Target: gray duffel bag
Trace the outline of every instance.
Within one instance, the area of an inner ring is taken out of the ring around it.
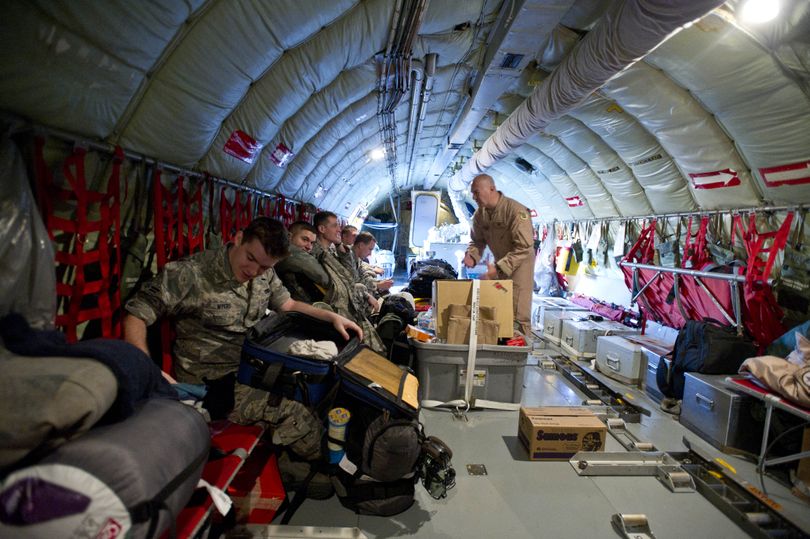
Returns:
[[[95,429],[63,445],[36,464],[16,471],[0,482],[0,537],[124,537],[141,538],[157,536],[172,525],[183,506],[188,502],[198,482],[209,453],[210,435],[205,421],[198,411],[177,401],[165,399],[151,399],[142,404],[135,414],[124,421]]]

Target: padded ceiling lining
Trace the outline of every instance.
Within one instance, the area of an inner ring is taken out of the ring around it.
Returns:
[[[754,173],[759,188],[766,200],[782,203],[808,199],[810,195],[810,184],[780,186],[776,188],[766,186],[759,172],[759,167],[772,167],[810,160],[810,102],[800,88],[787,77],[771,55],[755,42],[717,15],[710,15],[691,28],[672,39],[648,57],[648,62],[663,70],[680,85],[688,90],[709,110],[732,139]],[[685,57],[696,58],[694,62],[682,62],[677,59]]]
[[[66,2],[7,0],[0,26],[0,44],[6,53],[0,59],[0,108],[40,124],[111,142],[158,159],[305,200],[347,216],[379,186],[376,199],[386,198],[391,185],[384,162],[369,161],[368,152],[382,145],[376,113],[377,56],[386,48],[393,17],[392,0],[164,0],[160,2]],[[810,161],[810,8],[799,0],[784,0],[785,18],[768,27],[744,31],[729,22],[740,1],[732,0],[721,16],[713,13],[667,41],[641,62],[624,72],[491,169],[500,188],[532,204],[542,217],[619,216],[810,201],[810,183],[770,187],[758,169]],[[438,53],[437,68],[421,134],[415,143],[412,184],[403,185],[408,173],[407,155],[411,94],[405,94],[396,112],[399,184],[406,190],[422,183],[437,155],[445,151],[449,133],[485,59],[499,12],[513,4],[499,0],[431,0],[413,46],[413,59],[421,63],[426,53]],[[542,27],[531,33],[519,32],[520,43],[532,45],[543,68],[552,69],[577,44],[577,34],[566,27]],[[544,10],[570,27],[591,30],[612,0],[537,0],[532,9]],[[531,64],[493,107],[501,124],[547,74]],[[486,113],[436,186],[443,186],[459,161],[468,159],[493,130],[494,113]],[[225,154],[222,147],[236,128],[255,138],[261,149],[250,164]],[[694,189],[692,175],[726,170],[734,170],[742,184],[718,189]],[[281,141],[295,153],[284,169],[273,164],[268,155]],[[513,165],[518,155],[538,168],[530,175]]]

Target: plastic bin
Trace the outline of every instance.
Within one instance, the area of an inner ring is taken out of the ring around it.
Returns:
[[[522,396],[524,371],[530,350],[529,346],[516,347],[512,346],[478,345],[472,393],[472,397],[501,402],[520,403]],[[469,345],[426,343],[411,340],[416,352],[420,399],[431,399],[444,402],[464,397],[464,388]]]

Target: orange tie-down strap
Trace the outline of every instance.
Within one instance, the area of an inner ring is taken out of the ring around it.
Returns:
[[[258,444],[265,430],[263,426],[255,425],[242,426],[225,421],[215,421],[208,426],[212,432],[211,446],[226,456],[207,462],[202,473],[202,478],[213,486],[225,491],[234,479],[248,457]],[[213,501],[206,489],[201,488],[196,490],[190,501],[178,516],[176,523],[177,537],[194,537],[202,528],[211,513],[213,506]],[[166,539],[169,535],[168,531],[162,536]]]

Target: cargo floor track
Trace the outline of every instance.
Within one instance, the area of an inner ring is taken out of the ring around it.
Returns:
[[[368,538],[413,537],[437,539],[464,538],[532,539],[540,537],[557,538],[618,538],[611,525],[611,515],[618,513],[645,513],[656,539],[746,537],[745,532],[698,493],[672,493],[653,477],[579,477],[568,462],[531,462],[517,435],[517,412],[475,411],[467,413],[468,421],[455,419],[451,413],[442,411],[423,411],[422,418],[428,432],[445,440],[454,452],[453,464],[457,472],[457,484],[447,499],[436,501],[418,484],[415,505],[404,513],[390,518],[357,516],[341,506],[335,497],[324,501],[306,500],[290,523],[299,526],[337,527],[358,527]],[[720,458],[734,469],[741,479],[759,487],[754,464],[719,452],[664,413],[643,392],[597,375],[615,390],[623,393],[652,413],[637,424],[628,424],[627,429],[665,451],[685,451],[684,438],[704,453]],[[523,404],[527,406],[580,405],[586,397],[558,372],[534,365],[530,364],[525,370]],[[765,477],[769,497],[782,507],[785,514],[806,532],[810,533],[810,506],[800,501],[783,486]],[[487,475],[468,475],[466,464],[484,464]],[[622,445],[608,435],[606,451],[623,451]]]

